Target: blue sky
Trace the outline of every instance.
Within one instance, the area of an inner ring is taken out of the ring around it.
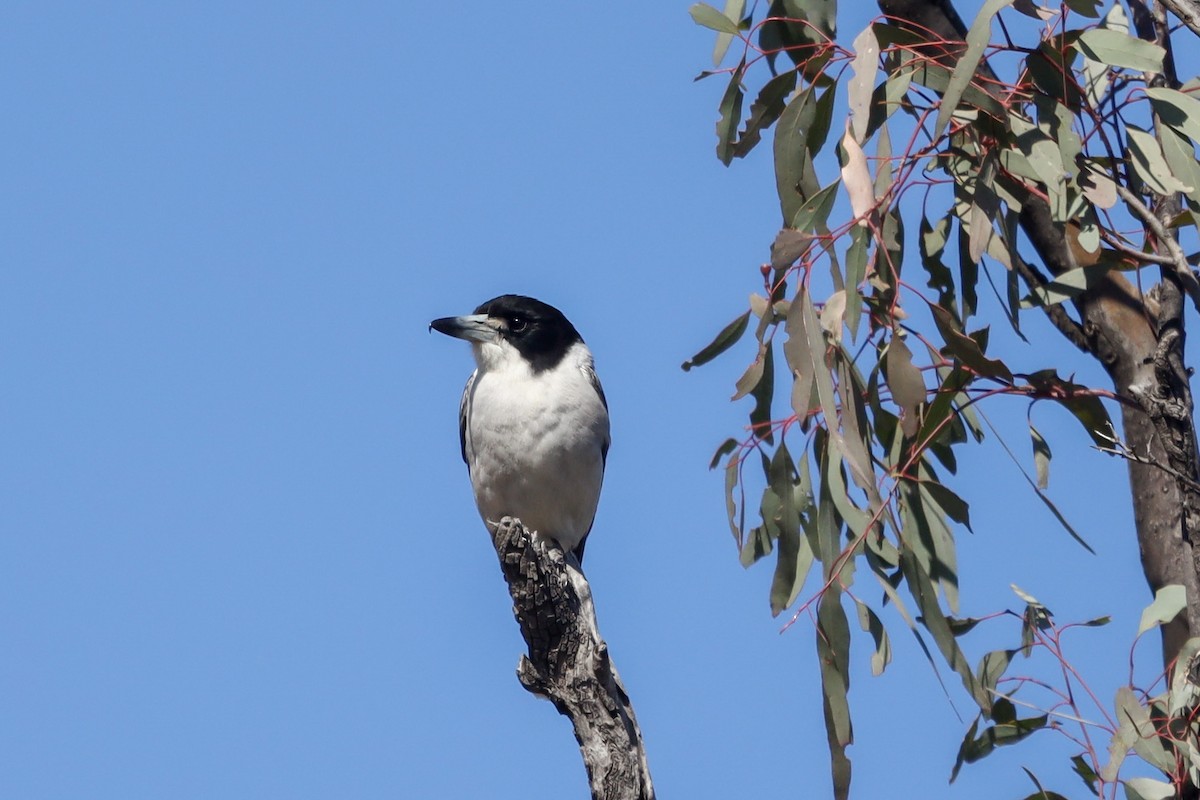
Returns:
[[[691,83],[709,63],[711,34],[691,24],[685,3],[524,9],[476,2],[448,8],[386,3],[227,3],[9,4],[0,31],[2,238],[8,268],[0,271],[1,483],[6,524],[0,547],[0,795],[12,798],[553,798],[586,796],[586,779],[567,721],[521,689],[513,673],[523,646],[458,453],[456,410],[471,359],[465,345],[427,332],[427,323],[507,291],[531,294],[563,308],[593,347],[612,411],[614,446],[587,561],[602,626],[639,716],[661,797],[825,797],[829,782],[812,627],[803,621],[782,635],[766,604],[771,568],[741,569],[724,518],[721,476],[706,469],[715,446],[742,427],[749,401],[727,402],[750,348],[685,375],[678,366],[745,306],[779,221],[767,149],[726,170],[713,156],[718,81]],[[1147,596],[1138,568],[1122,464],[1087,450],[1087,438],[1064,413],[1038,409],[1039,424],[1055,451],[1052,494],[1100,554],[1088,557],[1058,528],[993,442],[964,458],[959,492],[971,500],[975,532],[961,537],[964,614],[1020,606],[1007,587],[1015,581],[1069,621],[1113,613],[1114,624],[1075,636],[1078,662],[1107,700],[1125,675],[1127,649]],[[854,650],[855,796],[1021,797],[1031,791],[1020,764],[1072,797],[1083,789],[1064,767],[1071,748],[1053,733],[967,769],[952,788],[945,783],[964,728],[899,618],[888,612],[897,662],[873,680],[865,644]],[[1023,405],[994,411],[1019,457],[1029,459]],[[1047,344],[1020,345],[999,332],[999,353],[1045,366]],[[971,657],[1014,642],[1015,629],[966,640]],[[868,21],[871,4],[842,17],[846,42]],[[1092,367],[1071,359],[1081,378],[1101,380]]]

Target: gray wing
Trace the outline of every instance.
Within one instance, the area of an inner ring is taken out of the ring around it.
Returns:
[[[465,386],[463,394],[460,402],[459,417],[460,449],[463,461],[468,467],[468,472],[470,472],[470,463],[467,457],[466,446],[466,436],[469,411],[469,405],[470,397],[477,374],[477,370],[470,375]]]
[[[598,395],[607,413],[608,407],[606,397],[598,377],[590,361],[582,367],[582,368],[590,383]],[[601,445],[602,455],[602,461],[606,466],[606,459],[608,450],[611,443],[611,436],[605,438]]]
[[[608,407],[606,397],[601,384],[590,360],[581,367],[583,371],[602,402],[607,413]],[[582,561],[588,537],[590,533],[590,527],[572,552],[579,566],[582,567]],[[611,442],[611,436],[607,436],[601,444],[602,465],[606,466],[607,455]]]

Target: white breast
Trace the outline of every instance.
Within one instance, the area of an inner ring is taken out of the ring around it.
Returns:
[[[517,516],[528,528],[557,540],[565,550],[573,550],[592,527],[603,477],[604,453],[609,441],[609,418],[594,382],[591,354],[583,343],[576,343],[557,367],[535,374],[515,352],[487,345],[477,348],[478,368],[464,400],[467,417],[465,449],[477,506],[485,522],[497,522],[504,516]]]

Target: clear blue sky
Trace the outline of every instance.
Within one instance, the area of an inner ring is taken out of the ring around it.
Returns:
[[[685,375],[678,366],[744,307],[779,221],[767,149],[728,171],[713,158],[715,109],[723,83],[690,81],[709,61],[711,34],[691,24],[685,2],[621,5],[216,3],[8,4],[0,24],[0,234],[6,267],[0,271],[0,499],[0,796],[14,800],[196,798],[584,798],[587,780],[566,719],[521,689],[513,672],[523,646],[458,453],[456,410],[471,359],[465,345],[427,332],[427,322],[512,290],[561,306],[592,345],[612,410],[614,446],[587,561],[602,626],[641,721],[662,798],[826,797],[829,782],[812,627],[804,620],[782,636],[766,602],[771,568],[741,569],[724,519],[721,476],[705,468],[717,443],[743,426],[748,401],[727,402],[750,349]],[[1077,635],[1077,657],[1106,699],[1117,688],[1145,594],[1131,532],[1123,464],[1094,453],[1069,417],[1049,408],[1036,413],[1055,451],[1052,494],[1100,553],[1091,558],[1063,534],[993,443],[965,458],[959,488],[973,503],[974,534],[961,534],[964,614],[1017,606],[1009,581],[1039,596],[1065,621],[1113,613],[1114,625]],[[966,722],[959,722],[898,616],[887,612],[897,663],[872,680],[865,645],[854,651],[855,796],[1020,797],[1032,791],[1018,765],[1032,766],[1051,788],[1080,797],[1084,789],[1064,767],[1069,745],[1053,733],[966,770],[952,788],[945,783]],[[1019,457],[1030,460],[1021,406],[995,412]],[[966,641],[971,658],[1013,642],[1016,632],[995,630]],[[996,332],[1006,356],[1045,366],[1046,345],[1020,346]],[[866,23],[873,3],[842,20],[846,42]]]

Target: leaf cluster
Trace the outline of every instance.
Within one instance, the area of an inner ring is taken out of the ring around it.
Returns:
[[[1103,401],[1112,392],[1078,384],[1046,364],[1020,369],[988,353],[989,327],[975,323],[981,285],[990,288],[1007,324],[1020,337],[1022,313],[1053,313],[1117,273],[1172,263],[1150,233],[1129,233],[1144,198],[1180,192],[1188,205],[1170,226],[1194,230],[1200,217],[1200,168],[1193,147],[1200,138],[1200,81],[1173,89],[1151,80],[1164,67],[1165,48],[1132,35],[1119,5],[1100,20],[1096,1],[1072,0],[1053,10],[1007,0],[989,0],[960,39],[881,18],[857,35],[849,49],[837,43],[835,0],[773,0],[760,20],[732,0],[721,10],[699,3],[690,10],[695,22],[718,32],[713,61],[719,67],[733,49],[736,64],[700,75],[729,77],[718,107],[717,155],[726,165],[752,151],[772,126],[776,186],[783,224],[764,267],[761,293],[683,368],[709,362],[751,334],[756,354],[736,384],[733,399],[753,398],[747,434],[723,442],[712,463],[724,467],[727,520],[746,567],[775,555],[769,597],[771,614],[815,612],[826,721],[836,797],[848,796],[850,608],[872,643],[871,670],[878,675],[892,658],[881,610],[889,604],[931,658],[935,649],[980,710],[956,768],[1050,725],[1047,715],[1019,718],[1010,701],[997,699],[996,682],[1018,650],[992,652],[973,670],[959,644],[957,532],[970,528],[969,503],[952,489],[959,447],[984,440],[978,404],[1000,396],[1058,404],[1076,418],[1099,448],[1118,440]],[[1076,263],[1047,276],[1031,264],[1021,232],[1022,214],[1037,206],[1073,244]],[[1052,449],[1030,419],[1034,477],[1024,473],[1032,490],[1077,541],[1088,546],[1046,495]],[[1011,6],[1041,23],[1021,26],[1026,43],[1014,44],[1004,17]],[[763,475],[755,525],[744,490],[747,467]],[[1010,66],[1003,81],[992,64]]]

